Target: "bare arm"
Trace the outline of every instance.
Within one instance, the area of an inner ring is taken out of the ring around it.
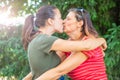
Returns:
[[[106,48],[107,47],[105,39],[101,38],[96,38],[98,39],[89,39],[82,41],[71,41],[59,39],[54,42],[51,48],[51,50],[59,51],[63,51],[67,52],[72,51],[77,51],[90,50],[97,48],[97,47],[102,45],[103,44],[104,44],[103,47],[104,45],[103,49],[105,47]]]
[[[59,57],[61,60],[61,62],[65,60],[66,58],[66,57],[65,53],[64,53],[60,51],[56,51],[56,53]]]
[[[33,74],[32,76],[32,72],[31,72],[25,76],[22,80],[32,80]]]
[[[71,55],[66,59],[59,65],[57,67],[50,70],[49,70],[43,74],[38,78],[35,80],[55,80],[59,78],[60,76],[65,74],[69,72],[74,69],[81,64],[87,59],[87,56],[84,54],[80,52],[76,52],[78,53],[74,53]]]

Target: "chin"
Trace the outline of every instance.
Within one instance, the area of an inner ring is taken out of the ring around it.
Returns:
[[[63,33],[63,31],[59,31],[59,33]]]
[[[64,30],[65,33],[68,33],[66,32],[68,31]]]
[[[61,30],[57,31],[59,33],[63,33],[63,30],[59,31]]]

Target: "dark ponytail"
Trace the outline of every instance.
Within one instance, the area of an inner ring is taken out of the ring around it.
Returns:
[[[33,15],[29,15],[25,20],[25,21],[22,32],[22,41],[24,49],[27,50],[28,45],[31,40],[33,39],[36,32],[34,29],[34,16]]]
[[[54,19],[55,14],[54,10],[57,9],[56,7],[48,5],[40,7],[36,13],[36,16],[34,21],[34,16],[32,15],[30,15],[26,18],[24,26],[22,32],[23,30],[22,35],[22,40],[24,49],[27,50],[29,42],[33,39],[36,35],[35,35],[38,31],[35,30],[34,27],[40,29],[40,27],[45,27],[46,25],[46,20],[50,18],[53,19]]]

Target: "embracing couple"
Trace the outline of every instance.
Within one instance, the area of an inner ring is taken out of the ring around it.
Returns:
[[[36,16],[30,15],[26,18],[23,30],[22,38],[24,49],[27,50],[29,63],[30,65],[31,72],[26,76],[25,76],[23,80],[64,80],[64,79],[63,75],[67,74],[72,80],[107,80],[106,69],[104,61],[104,54],[103,49],[104,51],[107,47],[106,42],[103,38],[99,38],[99,36],[97,32],[93,26],[90,18],[90,14],[85,9],[81,8],[72,8],[68,10],[68,14],[64,20],[61,19],[61,14],[58,8],[54,6],[48,5],[39,8],[37,12],[36,11]],[[64,40],[54,36],[51,35],[55,32],[57,32],[62,33],[63,31],[69,36],[69,40]]]

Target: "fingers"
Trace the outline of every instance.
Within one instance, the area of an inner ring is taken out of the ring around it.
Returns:
[[[102,44],[102,49],[105,50],[107,49],[107,43],[106,42]]]

